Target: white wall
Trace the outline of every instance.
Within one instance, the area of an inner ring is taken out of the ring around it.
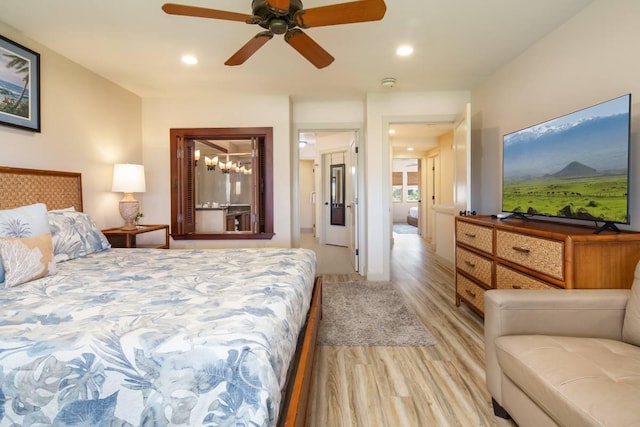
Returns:
[[[237,97],[210,96],[199,98],[177,99],[143,99],[143,154],[148,182],[145,197],[145,223],[170,223],[170,164],[169,149],[170,143],[169,132],[170,128],[243,127],[273,127],[274,183],[274,229],[275,235],[272,240],[216,240],[199,241],[187,240],[172,241],[172,247],[263,247],[270,246],[287,247],[291,246],[291,237],[290,228],[291,218],[290,165],[293,160],[290,155],[290,105],[288,96],[253,96]]]
[[[597,0],[497,72],[487,81],[472,91],[472,135],[473,189],[472,208],[482,213],[499,212],[501,196],[501,177],[502,135],[627,93],[632,93],[632,146],[630,199],[631,229],[640,230],[640,189],[636,184],[640,182],[640,60],[638,45],[640,38],[640,2],[636,0]]]
[[[300,230],[312,230],[315,224],[315,215],[314,211],[316,205],[312,202],[311,197],[312,192],[315,191],[314,178],[314,160],[300,160],[299,177],[299,200]],[[318,196],[316,193],[316,201]]]
[[[142,103],[139,97],[101,77],[26,37],[0,22],[0,34],[40,54],[41,104],[41,133],[4,126],[0,126],[0,165],[15,167],[80,172],[82,176],[84,209],[96,222],[100,228],[117,226],[123,223],[118,211],[118,203],[123,194],[111,193],[111,182],[114,163],[142,163],[141,137]],[[145,206],[143,193],[134,195]]]

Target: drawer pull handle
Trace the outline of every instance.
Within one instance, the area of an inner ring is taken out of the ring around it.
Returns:
[[[514,246],[511,248],[515,251],[526,254],[530,253],[530,249],[516,246]]]
[[[512,285],[512,288],[515,289],[522,289],[522,286],[518,285]]]
[[[469,233],[465,233],[465,237],[466,236],[470,238],[476,238],[476,234]]]
[[[476,264],[470,261],[466,260],[465,259],[465,263],[468,267],[473,268],[475,268]]]
[[[476,297],[476,293],[473,292],[467,289],[465,289],[465,292],[473,298],[475,299]]]

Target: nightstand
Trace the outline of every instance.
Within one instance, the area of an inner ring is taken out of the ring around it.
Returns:
[[[109,241],[112,247],[117,248],[152,248],[169,249],[169,225],[157,224],[159,225],[138,225],[135,230],[124,230],[118,227],[101,230]],[[157,231],[161,231],[164,230],[164,244],[159,243],[136,245],[136,236],[139,234]]]

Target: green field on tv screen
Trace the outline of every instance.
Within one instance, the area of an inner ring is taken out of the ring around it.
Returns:
[[[553,216],[588,220],[627,223],[627,201],[628,183],[626,175],[602,176],[566,179],[550,177],[529,180],[505,181],[503,189],[503,203],[502,210],[506,212],[518,212],[535,215]]]

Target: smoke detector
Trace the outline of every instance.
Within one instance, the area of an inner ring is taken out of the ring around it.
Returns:
[[[382,87],[387,88],[392,88],[394,87],[396,83],[396,79],[391,77],[387,77],[389,78],[383,78],[381,82]]]

